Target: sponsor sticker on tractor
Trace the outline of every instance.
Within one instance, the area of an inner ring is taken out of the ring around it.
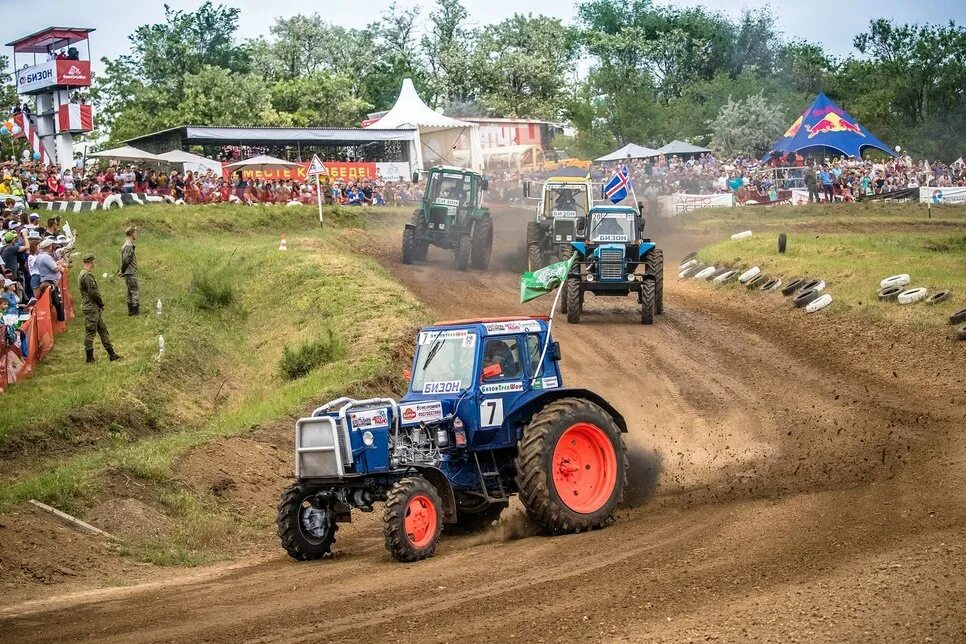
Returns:
[[[602,242],[625,242],[629,241],[629,236],[622,234],[606,234],[602,235],[598,235],[595,241]]]
[[[536,379],[533,385],[533,389],[541,390],[546,389],[555,388],[559,386],[558,378],[554,376],[555,377],[550,377],[540,378]]]
[[[425,383],[422,393],[425,394],[441,394],[458,393],[461,389],[461,383],[458,379],[454,381],[449,381],[429,382]]]
[[[438,401],[432,401],[430,402],[425,402],[405,404],[400,407],[400,412],[403,425],[407,425],[422,422],[429,422],[439,420],[443,418],[442,404]]]
[[[438,205],[442,205],[454,207],[459,207],[460,203],[457,199],[441,198],[437,198],[435,202]]]
[[[418,345],[424,345],[431,344],[438,340],[463,339],[464,346],[473,346],[472,342],[468,345],[466,343],[466,338],[470,331],[463,329],[454,329],[456,330],[436,331],[424,331],[419,333]]]
[[[552,217],[571,218],[575,218],[579,215],[576,210],[552,210],[551,213]]]
[[[540,324],[535,320],[514,320],[516,321],[496,322],[484,323],[484,327],[489,335],[511,334],[529,332],[540,332]]]
[[[352,427],[355,429],[375,429],[389,427],[388,409],[384,408],[379,409],[358,411],[349,413]]]
[[[519,382],[512,382],[498,383],[482,385],[479,391],[483,394],[498,394],[503,393],[518,392],[523,390],[523,383],[518,381]]]

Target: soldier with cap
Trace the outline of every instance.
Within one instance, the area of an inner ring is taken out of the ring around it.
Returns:
[[[135,243],[137,235],[137,226],[129,226],[125,231],[126,239],[121,251],[121,261],[120,270],[118,274],[124,278],[127,288],[127,299],[129,316],[135,316],[139,314],[139,284],[137,263],[135,251]]]
[[[93,343],[95,334],[99,335],[102,343],[109,356],[110,361],[120,360],[121,356],[115,352],[110,339],[110,335],[102,316],[104,305],[96,281],[92,272],[95,259],[94,254],[88,253],[82,257],[83,269],[79,275],[78,281],[85,321],[85,339],[84,343],[87,363],[95,363]]]

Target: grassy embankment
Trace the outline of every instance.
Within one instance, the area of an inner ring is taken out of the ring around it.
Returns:
[[[169,539],[124,544],[122,549],[157,563],[195,563],[245,537],[244,530],[265,528],[266,517],[239,517],[210,498],[195,494],[177,481],[176,460],[193,448],[217,438],[245,434],[274,420],[285,427],[314,403],[373,382],[384,382],[402,369],[390,359],[391,351],[423,317],[423,309],[373,259],[353,253],[344,232],[391,214],[389,210],[327,212],[327,228],[319,230],[314,209],[274,207],[146,207],[66,216],[79,236],[76,252],[94,252],[98,258],[95,270],[106,304],[106,321],[123,362],[110,364],[97,341],[97,365],[83,364],[83,322],[78,301],[77,317],[29,379],[3,393],[0,420],[0,510],[33,498],[80,515],[110,492],[111,481],[120,475],[147,485],[176,526]],[[138,224],[142,316],[127,318],[123,283],[115,274],[125,226]],[[287,348],[289,369],[310,371],[299,378],[286,377],[281,366]],[[287,234],[289,252],[277,251],[282,233]],[[164,336],[165,352],[160,356],[158,336]],[[157,300],[162,300],[163,315],[154,313]],[[81,269],[75,258],[72,277]]]
[[[698,211],[680,223],[684,228],[719,231],[724,241],[702,248],[698,259],[710,264],[744,267],[759,266],[764,274],[788,280],[803,276],[825,280],[834,299],[828,313],[856,315],[870,320],[904,324],[919,330],[943,331],[950,313],[966,306],[966,206],[946,206],[929,210],[924,205],[872,203],[832,206],[809,206],[762,208],[752,207]],[[912,278],[911,287],[924,286],[932,293],[944,289],[953,289],[952,298],[932,307],[921,303],[902,307],[894,302],[880,302],[876,296],[881,279],[897,273],[909,273]],[[777,253],[778,232],[786,232],[788,241],[786,254]],[[743,240],[729,240],[728,235],[746,229],[753,230],[754,236]]]

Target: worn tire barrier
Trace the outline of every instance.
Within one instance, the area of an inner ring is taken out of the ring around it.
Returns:
[[[722,284],[727,282],[734,278],[738,274],[738,270],[727,270],[727,271],[716,277],[712,280],[714,284]]]
[[[747,230],[731,235],[731,240],[739,240],[748,238],[752,236],[753,234],[751,230]]]
[[[787,245],[787,237],[786,233],[780,233],[778,237],[778,252],[783,255],[786,251]]]
[[[814,290],[817,292],[821,292],[826,288],[826,283],[822,280],[812,280],[802,286],[801,289],[802,291],[809,290]]]
[[[738,279],[739,283],[745,284],[752,279],[761,273],[759,266],[754,266],[741,274]]]
[[[717,268],[713,266],[710,266],[706,268],[693,275],[692,279],[699,280],[708,280],[713,274],[717,272]]]
[[[746,282],[745,285],[749,290],[755,289],[766,283],[770,278],[764,274],[760,274],[755,276]]]
[[[904,289],[902,286],[891,286],[882,289],[878,292],[877,296],[880,301],[894,301]]]
[[[911,278],[909,274],[898,274],[886,278],[880,281],[880,288],[886,288],[892,286],[905,286],[911,282]]]
[[[687,269],[682,271],[678,275],[679,279],[685,279],[693,276],[699,272],[707,268],[707,264],[697,264]]]
[[[682,264],[693,259],[696,259],[697,255],[697,252],[692,252],[687,254],[683,259],[682,257],[681,264]]]
[[[760,291],[765,292],[771,292],[776,290],[781,287],[782,281],[780,278],[773,278],[765,283],[760,287]]]
[[[961,323],[966,322],[966,307],[950,315],[948,319],[950,324],[957,324]]]
[[[809,289],[801,292],[794,297],[792,302],[795,308],[801,308],[806,306],[820,297],[820,292]]]
[[[957,330],[957,338],[960,340],[966,340],[966,325],[964,325]]]
[[[828,306],[832,301],[832,295],[825,293],[805,306],[806,313],[814,313]]]
[[[782,295],[787,297],[792,295],[804,285],[809,280],[806,278],[796,278],[787,284],[781,291]]]
[[[119,194],[112,194],[105,199],[102,205],[103,209],[123,208],[124,204]]]
[[[931,295],[926,299],[926,304],[931,305],[936,304],[944,301],[950,298],[953,292],[949,289],[944,289],[946,290],[941,290]]]
[[[924,299],[928,292],[926,288],[922,287],[910,289],[904,291],[897,296],[898,303],[904,305],[918,302]]]
[[[698,264],[698,260],[692,258],[683,262],[679,266],[679,271],[683,271],[688,269]]]

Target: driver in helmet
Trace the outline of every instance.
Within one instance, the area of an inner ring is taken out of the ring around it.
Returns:
[[[483,364],[484,368],[497,364],[501,367],[502,375],[507,376],[513,368],[514,362],[513,352],[504,340],[492,338],[488,339],[484,349]]]

